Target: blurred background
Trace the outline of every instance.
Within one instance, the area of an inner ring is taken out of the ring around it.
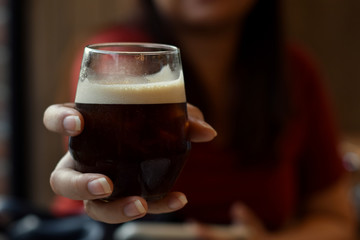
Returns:
[[[46,208],[50,205],[53,194],[48,183],[49,175],[64,151],[63,140],[57,135],[46,131],[42,123],[43,112],[48,105],[69,100],[67,85],[72,58],[79,47],[91,33],[105,26],[125,21],[138,15],[137,0],[74,0],[70,1],[52,0],[0,0],[0,195],[12,194],[28,200],[38,206]],[[360,137],[360,47],[360,0],[284,0],[284,21],[286,32],[290,40],[304,45],[312,54],[318,63],[325,77],[326,83],[333,101],[335,111],[342,135],[356,143]]]

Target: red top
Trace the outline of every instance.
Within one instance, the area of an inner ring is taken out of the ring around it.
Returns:
[[[187,196],[190,203],[181,211],[186,217],[206,222],[219,223],[226,223],[230,221],[229,208],[234,202],[239,201],[248,205],[263,221],[266,226],[272,229],[280,227],[294,217],[302,201],[316,192],[333,184],[344,172],[340,156],[337,150],[337,140],[330,110],[319,76],[309,59],[299,50],[292,48],[288,52],[287,60],[289,64],[291,77],[291,95],[297,111],[289,123],[280,139],[280,159],[278,164],[271,168],[264,168],[242,169],[236,164],[238,156],[230,149],[219,148],[211,143],[194,144],[185,168],[174,189],[184,192]],[[137,42],[148,42],[152,40],[142,32],[135,29],[115,28],[106,31],[93,38],[89,43],[130,41]],[[76,64],[72,86],[72,94],[75,92],[81,58]]]
[[[225,223],[230,221],[229,208],[235,201],[240,201],[250,207],[269,229],[275,229],[292,220],[302,201],[318,191],[330,186],[343,174],[344,170],[338,150],[338,144],[328,102],[318,76],[313,66],[300,50],[290,49],[288,58],[292,79],[291,92],[296,111],[281,137],[279,142],[280,150],[280,156],[279,163],[271,168],[264,168],[241,169],[236,163],[238,157],[234,150],[219,148],[211,143],[194,144],[188,161],[177,183],[176,187],[187,195],[189,203],[182,212],[187,216],[193,217],[201,221]]]

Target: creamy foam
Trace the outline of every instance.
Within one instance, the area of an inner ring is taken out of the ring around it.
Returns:
[[[180,74],[180,78],[173,80],[167,80],[172,78],[168,75],[169,71],[164,67],[162,71],[146,78],[147,83],[142,83],[143,80],[135,81],[141,83],[129,84],[130,83],[122,84],[111,84],[101,81],[98,83],[95,81],[90,81],[86,78],[79,81],[75,101],[76,103],[99,104],[148,104],[171,103],[179,103],[186,102],[186,99],[184,87],[184,81],[182,71]],[[114,80],[110,81],[114,83]]]

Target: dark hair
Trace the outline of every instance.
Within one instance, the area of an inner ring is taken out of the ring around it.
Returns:
[[[280,9],[280,0],[257,0],[256,4],[246,18],[242,26],[241,43],[237,51],[238,60],[234,63],[233,82],[236,99],[233,107],[234,111],[233,120],[233,148],[239,151],[242,156],[240,162],[244,165],[248,165],[273,163],[276,158],[277,141],[286,123],[289,111],[289,100],[284,73],[283,48],[284,48]],[[199,85],[195,71],[183,57],[184,73],[186,80],[187,100],[200,108],[206,117],[210,107],[208,103],[207,98]],[[170,31],[157,13],[152,1],[145,1],[149,17],[147,25],[156,41],[172,44],[177,44]]]

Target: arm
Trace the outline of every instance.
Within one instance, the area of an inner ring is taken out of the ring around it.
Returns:
[[[112,189],[112,183],[110,179],[104,175],[91,173],[83,174],[74,170],[74,160],[68,152],[60,161],[52,173],[50,179],[51,186],[54,192],[68,198],[78,200],[84,200],[84,205],[86,213],[91,217],[97,220],[109,223],[119,223],[128,221],[142,217],[147,213],[163,213],[175,211],[183,207],[187,202],[185,195],[179,192],[173,192],[168,194],[164,199],[153,202],[146,202],[143,198],[136,196],[123,198],[109,203],[97,200],[111,195]],[[43,121],[47,129],[64,135],[73,136],[80,134],[84,124],[81,114],[73,108],[74,104],[70,103],[66,104],[51,105],[45,112]],[[204,121],[202,114],[199,109],[189,104],[188,109],[190,128],[190,137],[193,142],[211,141],[216,135],[215,130]]]
[[[293,75],[292,79],[295,85],[300,87],[293,91],[299,103],[298,107],[299,115],[304,116],[306,123],[304,144],[297,168],[300,182],[300,193],[299,206],[302,216],[296,224],[278,235],[278,239],[318,239],[352,239],[356,222],[351,197],[351,188],[349,177],[344,170],[340,153],[337,132],[336,119],[334,116],[332,106],[321,75],[312,59],[308,57],[305,52],[294,48],[289,53],[290,64]]]
[[[234,204],[231,210],[231,214],[233,219],[233,223],[226,232],[209,226],[197,223],[193,224],[192,229],[196,234],[202,238],[209,240],[234,239],[242,239],[245,233],[239,229],[246,229],[247,240],[317,240],[321,239],[332,240],[349,240],[356,239],[356,225],[355,210],[352,204],[350,193],[350,188],[349,179],[345,176],[327,189],[314,195],[304,203],[304,213],[303,217],[284,228],[276,232],[270,232],[266,230],[261,221],[248,207],[240,203]]]
[[[299,188],[297,189],[299,198],[297,211],[301,212],[301,216],[295,216],[293,222],[276,232],[270,232],[266,230],[261,221],[250,209],[243,205],[235,204],[231,211],[233,218],[233,226],[244,225],[249,228],[252,235],[248,240],[288,240],[337,239],[342,240],[355,239],[356,231],[356,220],[355,211],[351,197],[351,185],[349,177],[344,171],[338,149],[338,144],[335,125],[328,99],[321,83],[321,79],[313,65],[303,58],[296,51],[291,58],[292,74],[291,78],[294,88],[293,93],[297,104],[295,109],[299,117],[303,121],[305,135],[298,158],[298,165],[296,166]],[[197,228],[200,234],[207,237],[206,239],[231,239],[231,237],[221,236],[204,225]]]
[[[278,233],[270,235],[267,239],[285,240],[290,239],[295,240],[305,239],[309,240],[316,239],[339,239],[344,240],[351,239],[355,239],[356,219],[355,214],[355,210],[352,204],[350,189],[350,182],[348,177],[345,176],[328,188],[315,194],[305,202],[304,210],[305,214],[303,218],[288,228]]]

